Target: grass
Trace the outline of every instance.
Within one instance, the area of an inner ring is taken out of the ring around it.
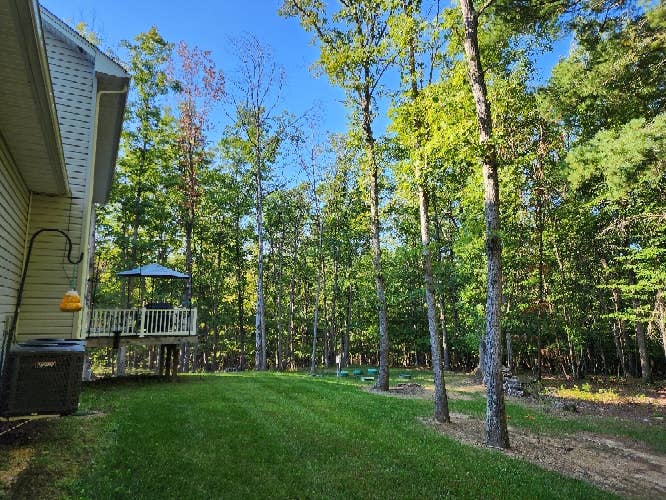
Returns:
[[[526,428],[535,432],[555,434],[570,434],[578,432],[589,432],[608,436],[629,438],[643,443],[649,448],[666,455],[666,427],[607,417],[596,417],[573,414],[566,418],[553,414],[548,406],[538,407],[531,407],[507,399],[506,404],[509,425]],[[464,394],[469,400],[450,400],[450,410],[484,419],[486,407],[484,394],[468,388],[469,377],[461,374],[446,373],[447,390],[451,395]],[[395,376],[399,373],[411,373],[411,380],[398,382],[413,382],[432,387],[432,373],[424,370],[393,370]],[[587,391],[571,391],[566,394],[572,398],[587,400],[592,400],[586,397],[576,398],[576,392],[584,392],[584,397],[591,392]],[[599,398],[594,402],[604,402]],[[351,379],[349,383],[356,383]],[[558,396],[562,396],[560,389]]]
[[[151,379],[115,381],[88,386],[82,395],[81,416],[28,424],[36,431],[23,445],[34,448],[34,459],[7,494],[9,498],[312,498],[436,498],[526,498],[593,498],[610,496],[588,484],[563,477],[493,451],[464,446],[420,424],[417,419],[432,414],[432,403],[426,400],[389,398],[359,391],[357,386],[364,383],[353,377],[337,379],[332,372],[315,378],[300,374],[238,373],[180,377],[176,385]],[[631,421],[575,415],[565,418],[544,408],[507,402],[509,425],[552,434],[569,434],[582,431],[636,439],[661,452],[666,453],[666,428]],[[466,377],[447,374],[447,385],[451,394],[464,394],[466,398],[450,400],[452,411],[482,417],[486,409],[483,397]],[[411,382],[430,385],[432,374],[426,371],[394,370],[394,376],[405,371],[412,374]],[[0,473],[7,466],[6,449],[0,446]],[[84,416],[92,411],[103,414]]]
[[[416,422],[417,417],[431,414],[430,401],[387,398],[358,391],[354,380],[344,381],[329,377],[246,373],[182,377],[178,383],[131,383],[87,388],[83,396],[82,409],[104,411],[106,416],[62,419],[55,424],[47,456],[54,460],[53,452],[60,450],[62,479],[57,486],[71,498],[400,498],[596,498],[609,496],[588,484],[563,477],[493,451],[466,447]],[[453,410],[477,412],[477,401],[455,401]],[[67,474],[68,461],[77,459],[82,448],[86,457],[75,473]],[[41,496],[35,490],[25,498]]]

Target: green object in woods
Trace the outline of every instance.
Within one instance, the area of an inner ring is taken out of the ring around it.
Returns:
[[[363,370],[361,369],[357,369],[353,370],[353,375],[355,376],[359,376],[363,374]]]
[[[400,375],[399,373],[399,378],[404,379],[411,379],[411,374],[405,373],[401,373]]]
[[[367,371],[368,375],[377,375],[378,373],[378,369],[373,368],[369,368]]]
[[[338,374],[339,377],[346,377],[350,374],[349,373],[348,371],[341,370],[343,371],[339,371]]]

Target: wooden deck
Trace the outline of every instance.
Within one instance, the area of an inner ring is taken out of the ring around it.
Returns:
[[[87,330],[86,345],[90,347],[104,347],[132,345],[178,344],[184,341],[197,342],[197,308],[157,309],[136,308],[138,309],[94,309],[91,316],[89,326]]]

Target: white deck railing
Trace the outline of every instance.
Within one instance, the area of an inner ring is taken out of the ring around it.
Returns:
[[[196,336],[197,308],[187,309],[183,308],[171,309],[152,309],[141,308],[137,309],[93,309],[87,335],[91,337],[113,337],[117,335],[137,337],[152,336]]]

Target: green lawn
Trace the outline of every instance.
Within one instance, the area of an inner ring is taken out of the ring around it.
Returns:
[[[295,375],[245,373],[181,377],[178,383],[131,383],[86,388],[80,408],[84,411],[104,411],[104,416],[73,417],[52,422],[43,436],[44,443],[35,463],[13,491],[26,498],[66,493],[73,498],[422,498],[592,498],[609,496],[588,484],[563,477],[493,451],[477,449],[459,444],[418,423],[417,417],[431,414],[429,401],[388,398],[359,391],[353,380]],[[460,404],[477,405],[477,401],[456,401],[453,410],[464,411]]]

